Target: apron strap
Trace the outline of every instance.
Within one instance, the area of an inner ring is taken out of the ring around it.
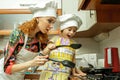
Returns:
[[[25,34],[24,44],[22,48],[25,48],[26,44],[27,44],[28,36],[29,35]],[[39,54],[41,51],[41,49],[38,53],[38,56]]]
[[[24,44],[22,48],[25,48],[26,44],[27,44],[28,36],[29,35],[25,34]]]

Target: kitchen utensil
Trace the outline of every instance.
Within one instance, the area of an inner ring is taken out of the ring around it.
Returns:
[[[73,61],[66,60],[60,61],[48,58],[49,60],[62,63],[63,65],[67,67],[74,68],[75,67],[75,63],[71,62]]]
[[[62,63],[63,65],[67,67],[74,68],[75,67],[75,63],[71,62],[73,61],[66,60],[60,61],[49,58],[47,59],[49,60]],[[37,69],[39,66],[36,66],[32,71],[33,74]],[[40,56],[44,56],[44,54],[40,53],[39,54]]]
[[[63,65],[67,67],[74,68],[75,67],[75,63],[71,62],[73,61],[65,60],[61,61],[49,58],[47,59],[49,60],[62,63]],[[38,54],[43,56],[45,56],[41,53]]]
[[[74,49],[77,49],[81,47],[81,44],[72,44],[68,45],[60,45],[56,46],[56,48],[61,47],[70,47]]]

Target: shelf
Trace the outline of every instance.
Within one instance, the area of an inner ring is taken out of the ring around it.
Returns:
[[[0,50],[0,56],[3,52],[3,50]]]
[[[0,36],[9,36],[11,34],[12,30],[0,30]],[[50,31],[49,31],[48,35],[57,34],[59,34],[60,31],[58,30],[52,30]]]
[[[31,11],[28,9],[0,9],[0,14],[31,14]],[[62,15],[62,9],[57,9],[57,13],[58,15]]]
[[[11,35],[9,34],[13,31],[11,30],[0,30],[0,35],[2,36],[6,36]]]
[[[77,32],[75,36],[73,37],[78,38],[78,37],[81,38],[91,38],[101,33],[105,33],[104,32],[106,33],[113,30],[114,29],[120,26],[120,23],[96,23],[96,24],[92,26],[89,30]]]

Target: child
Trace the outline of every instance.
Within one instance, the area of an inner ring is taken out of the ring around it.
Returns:
[[[47,38],[47,34],[50,29],[51,29],[53,25],[56,20],[56,5],[54,1],[44,1],[44,2],[39,4],[42,6],[36,7],[31,7],[30,11],[31,10],[34,18],[29,21],[27,21],[17,27],[12,33],[9,40],[8,45],[4,52],[4,57],[0,59],[0,80],[24,80],[25,73],[28,68],[32,67],[39,66],[43,65],[46,61],[48,61],[47,57],[49,56],[45,55],[47,56],[38,56],[38,54],[42,48],[43,49],[44,49],[44,52],[45,53],[49,52],[51,48],[52,47],[46,47],[45,50],[43,46],[45,46],[42,44],[46,43]]]
[[[49,44],[55,44],[56,46],[61,45],[69,45],[75,43],[71,38],[73,37],[82,23],[79,17],[73,14],[68,14],[60,16],[58,18],[60,26],[60,28],[61,32],[59,36],[56,36],[51,39]],[[49,61],[45,64],[45,68],[41,73],[40,80],[68,80],[69,77],[72,71],[72,69],[68,67],[64,66],[63,65],[63,64],[59,62]],[[49,58],[60,61],[67,60],[71,61],[75,63],[75,49],[74,49],[70,47],[61,47],[57,48],[51,51],[49,55]],[[75,69],[73,69],[73,75],[78,76],[76,75],[80,75],[78,74],[80,73],[75,73]],[[81,72],[79,72],[81,73],[79,74],[86,75]]]

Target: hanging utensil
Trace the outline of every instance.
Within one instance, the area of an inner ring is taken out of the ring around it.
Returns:
[[[56,48],[61,47],[70,47],[74,49],[77,49],[81,47],[83,45],[79,44],[71,44],[69,45],[60,45],[56,46]]]

